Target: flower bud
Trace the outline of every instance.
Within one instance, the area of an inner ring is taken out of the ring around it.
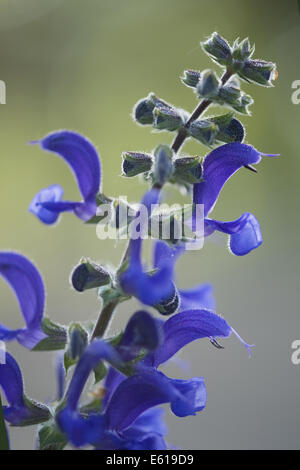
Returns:
[[[185,70],[183,76],[181,77],[181,81],[187,86],[189,87],[196,88],[197,85],[199,81],[201,75],[200,71],[189,70]]]
[[[199,157],[183,157],[175,159],[174,166],[175,170],[173,176],[177,182],[180,182],[192,184],[199,183],[202,178],[202,166]]]
[[[219,92],[218,97],[220,101],[231,106],[238,102],[239,99],[241,95],[241,90],[238,88],[234,87],[230,85],[225,85],[220,88]]]
[[[272,86],[272,81],[276,79],[277,75],[276,64],[271,62],[267,62],[262,60],[247,60],[244,64],[241,69],[238,73],[241,78],[247,81],[268,87]]]
[[[103,267],[99,266],[90,260],[85,258],[83,258],[78,266],[76,266],[72,274],[71,279],[72,284],[75,290],[82,292],[88,289],[99,287],[104,285],[109,284],[111,279],[109,273],[103,269]]]
[[[180,305],[180,299],[176,288],[173,284],[174,289],[171,295],[166,299],[162,301],[157,305],[153,307],[158,310],[158,312],[165,316],[167,316],[176,313]]]
[[[180,114],[176,109],[172,108],[168,108],[159,106],[159,107],[154,108],[153,114],[154,116],[154,129],[173,131],[178,130],[183,124],[183,120]]]
[[[171,175],[172,175],[173,169],[172,159],[173,153],[172,149],[167,145],[159,145],[154,152],[155,159],[154,168],[154,181],[156,185],[162,186],[166,182],[167,182]]]
[[[123,152],[122,155],[123,160],[122,167],[123,175],[127,177],[132,177],[142,173],[150,171],[152,166],[152,157],[147,154],[135,152]]]
[[[201,73],[200,79],[197,85],[197,94],[201,97],[203,97],[207,99],[211,99],[215,98],[218,94],[219,86],[220,86],[220,82],[215,72],[211,70],[205,70],[205,71]]]
[[[209,146],[212,145],[218,132],[218,128],[216,124],[210,121],[199,119],[192,122],[189,126],[188,130],[190,135],[205,145]]]
[[[238,41],[235,41],[233,45],[233,49],[232,54],[233,59],[239,61],[244,61],[250,58],[253,54],[255,50],[255,46],[251,46],[248,38],[245,38],[244,40],[239,43]]]
[[[80,324],[75,323],[70,326],[69,331],[69,344],[68,353],[71,360],[75,360],[76,358],[80,358],[84,351],[88,343],[88,334]]]
[[[211,121],[215,123],[218,127],[218,132],[216,136],[216,140],[222,142],[226,143],[235,142],[242,142],[244,138],[245,132],[243,125],[237,119],[233,117],[233,112],[223,115],[214,117],[209,119]]]
[[[250,114],[248,107],[253,104],[253,100],[251,96],[243,93],[240,98],[240,99],[231,107],[240,113],[243,114]]]
[[[230,46],[227,41],[223,38],[215,31],[206,41],[201,43],[202,48],[208,55],[212,57],[214,61],[221,65],[225,65],[226,66],[230,65],[231,61],[231,50]]]
[[[139,123],[143,125],[149,125],[153,124],[153,111],[154,107],[151,101],[150,102],[148,97],[144,98],[137,103],[134,108],[133,113],[133,118]]]

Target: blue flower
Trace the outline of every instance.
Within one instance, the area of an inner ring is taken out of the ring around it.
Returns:
[[[95,215],[97,207],[96,198],[100,188],[101,176],[101,169],[99,157],[96,149],[89,140],[77,133],[69,131],[59,131],[50,134],[41,140],[33,143],[39,143],[43,149],[55,153],[64,159],[73,171],[83,198],[83,202],[63,201],[63,189],[57,184],[53,185],[41,190],[33,199],[29,207],[29,211],[36,215],[44,224],[52,224],[56,222],[61,212],[69,211],[73,212],[81,219],[86,221]]]
[[[203,163],[203,181],[194,185],[193,200],[194,204],[203,204],[205,220],[204,227],[205,237],[211,234],[216,230],[228,234],[230,238],[230,249],[237,256],[245,255],[262,244],[262,237],[259,223],[255,217],[249,213],[245,213],[238,219],[231,222],[222,222],[207,218],[207,216],[213,209],[222,188],[226,182],[236,171],[244,166],[258,164],[261,159],[261,155],[274,156],[260,153],[250,145],[234,142],[219,147],[208,154]]]
[[[58,413],[57,420],[59,426],[73,444],[78,447],[91,444],[100,449],[165,449],[166,445],[163,438],[165,431],[161,414],[157,409],[158,405],[169,403],[172,411],[177,416],[182,417],[194,415],[204,409],[206,402],[206,390],[203,377],[197,377],[187,380],[181,380],[170,378],[158,370],[159,366],[167,361],[183,347],[190,342],[200,338],[228,337],[234,331],[223,318],[206,310],[192,310],[177,314],[165,322],[154,318],[145,311],[136,312],[128,323],[119,345],[114,349],[107,343],[101,340],[95,340],[86,350],[79,361],[74,372],[67,395],[65,408]],[[105,380],[105,396],[102,403],[102,412],[84,413],[80,411],[79,399],[89,375],[101,359],[112,364]],[[124,364],[132,364],[142,351],[147,351],[146,357],[134,365],[132,376],[126,377],[121,371]]]
[[[178,304],[178,308],[180,311],[197,308],[198,309],[202,308],[214,311],[215,309],[215,300],[213,294],[213,286],[209,284],[198,285],[190,289],[178,289],[176,285],[172,281],[173,287],[173,292],[177,292],[179,297]],[[180,254],[184,252],[184,246],[175,248],[162,241],[156,241],[154,245],[154,267],[158,267],[177,259]]]
[[[7,351],[5,359],[5,364],[0,364],[0,386],[3,390],[9,406],[3,406],[4,419],[12,425],[19,426],[34,424],[48,420],[50,417],[49,409],[45,406],[31,400],[26,397],[25,398],[23,380],[21,370],[15,360]]]
[[[184,249],[181,247],[176,247],[168,252],[168,256],[165,256],[164,242],[157,242],[155,247],[153,268],[154,272],[146,272],[142,262],[142,246],[144,231],[148,229],[148,219],[151,214],[151,206],[158,204],[159,192],[156,190],[149,190],[142,199],[142,207],[146,209],[145,218],[140,223],[140,231],[139,236],[131,238],[129,246],[129,267],[120,275],[120,283],[124,292],[134,296],[146,305],[153,306],[159,304],[162,300],[170,298],[174,295],[174,287],[173,280],[174,268],[176,261]],[[141,209],[136,216],[136,220],[139,221],[141,216]]]
[[[19,303],[21,311],[27,327],[14,330],[10,329],[5,326],[0,324],[0,340],[9,341],[16,339],[19,343],[28,348],[31,349],[39,342],[46,337],[42,330],[42,323],[45,301],[45,292],[42,279],[36,267],[26,258],[19,254],[11,252],[0,252],[0,273],[9,284],[14,291]]]

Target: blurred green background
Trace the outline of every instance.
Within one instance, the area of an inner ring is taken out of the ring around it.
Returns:
[[[63,185],[66,199],[79,198],[73,175],[62,160],[26,144],[31,140],[40,138],[50,131],[65,128],[76,130],[86,135],[97,145],[102,158],[104,192],[110,195],[128,195],[129,200],[139,200],[146,187],[138,179],[128,180],[120,177],[120,155],[123,150],[151,150],[157,143],[170,143],[172,135],[151,133],[149,128],[136,127],[129,115],[136,101],[151,91],[171,103],[192,111],[196,104],[195,94],[180,83],[179,77],[185,68],[205,69],[212,64],[199,48],[199,41],[216,30],[230,41],[248,36],[256,45],[255,57],[277,61],[279,73],[275,88],[269,89],[247,85],[243,87],[256,99],[252,109],[253,118],[241,117],[247,128],[247,141],[263,152],[281,153],[280,159],[263,159],[257,176],[243,169],[225,186],[213,216],[222,220],[232,220],[245,211],[253,212],[262,224],[264,243],[258,250],[243,258],[233,257],[226,248],[225,241],[208,242],[202,251],[188,255],[179,263],[178,282],[182,288],[206,281],[214,284],[218,310],[247,341],[255,343],[256,347],[251,360],[235,338],[224,341],[225,351],[215,350],[206,339],[191,345],[179,356],[189,364],[182,372],[174,362],[166,372],[174,376],[204,375],[208,390],[207,410],[193,418],[179,419],[166,413],[170,429],[168,440],[172,445],[187,449],[299,448],[300,409],[298,405],[300,368],[291,364],[291,342],[300,338],[298,218],[300,157],[298,148],[300,107],[291,103],[291,83],[300,78],[299,47],[300,17],[296,1],[177,0],[1,0],[0,5],[0,77],[7,85],[7,105],[0,105],[1,194],[0,203],[1,220],[0,247],[19,251],[31,258],[41,270],[47,289],[47,314],[57,321],[92,320],[97,317],[99,306],[95,292],[75,293],[69,286],[69,273],[83,254],[97,261],[117,263],[124,247],[112,241],[98,241],[95,227],[84,225],[75,217],[67,213],[56,227],[46,227],[27,211],[31,199],[39,189],[54,183]],[[22,365],[28,394],[36,399],[51,400],[56,393],[52,354],[29,353],[13,343],[8,346]],[[0,321],[15,328],[23,324],[16,301],[5,282],[0,278],[1,306]],[[12,430],[12,448],[31,448],[34,444],[34,429]],[[138,304],[131,302],[119,308],[112,327],[112,333],[122,327]],[[195,143],[188,143],[183,151],[203,155],[206,149]],[[176,192],[168,189],[169,200],[176,200]]]

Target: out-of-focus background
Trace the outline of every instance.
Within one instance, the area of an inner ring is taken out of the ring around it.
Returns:
[[[180,83],[179,77],[185,68],[203,69],[211,66],[211,62],[200,50],[199,41],[216,30],[230,41],[248,36],[256,45],[255,57],[277,61],[279,74],[275,88],[269,89],[247,85],[243,86],[255,99],[251,117],[241,117],[247,128],[247,141],[263,152],[280,153],[279,159],[263,159],[257,175],[241,169],[225,186],[213,216],[222,220],[232,220],[245,211],[253,212],[261,222],[264,238],[263,246],[246,257],[235,257],[229,253],[224,242],[208,242],[202,251],[188,255],[179,263],[178,282],[182,288],[206,281],[214,284],[218,310],[247,341],[256,344],[252,360],[235,337],[223,341],[226,350],[217,350],[206,340],[194,342],[179,355],[185,362],[184,370],[176,363],[168,367],[169,375],[186,377],[200,375],[206,378],[208,401],[206,410],[192,418],[180,419],[170,415],[166,407],[170,444],[185,449],[292,449],[299,448],[300,409],[299,404],[300,368],[291,363],[291,343],[300,338],[299,283],[299,179],[300,171],[299,126],[300,107],[291,103],[291,83],[300,78],[299,42],[300,36],[300,17],[296,0],[288,2],[270,0],[245,2],[237,0],[98,0],[2,0],[0,6],[0,78],[7,84],[7,105],[0,105],[0,141],[1,163],[0,179],[1,249],[12,249],[24,253],[39,266],[47,288],[47,314],[57,321],[65,323],[75,320],[93,320],[98,316],[99,304],[93,290],[80,295],[69,287],[69,273],[83,255],[102,262],[118,263],[124,246],[113,241],[98,241],[95,226],[86,226],[71,214],[64,215],[56,227],[43,226],[27,209],[32,197],[40,189],[56,182],[64,186],[66,198],[78,198],[78,190],[68,166],[58,158],[26,144],[31,140],[40,138],[50,131],[63,128],[76,130],[88,136],[99,147],[103,168],[103,191],[109,195],[127,195],[130,201],[138,201],[147,187],[137,179],[127,180],[119,176],[122,150],[150,150],[158,144],[172,141],[168,133],[155,134],[134,124],[130,116],[135,101],[152,91],[171,103],[191,111],[196,105],[195,94]],[[56,395],[52,354],[27,352],[15,344],[9,344],[9,348],[23,367],[27,393],[33,398],[50,401]],[[13,327],[21,326],[22,321],[16,300],[6,283],[0,278],[1,305],[0,322]],[[11,431],[12,449],[28,449],[34,445],[34,429]],[[120,306],[110,332],[119,331],[138,304],[131,302]],[[205,149],[196,143],[188,143],[183,150],[192,154],[204,154]],[[168,190],[169,201],[176,200],[176,192]]]

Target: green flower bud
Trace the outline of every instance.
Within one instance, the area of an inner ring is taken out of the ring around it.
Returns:
[[[181,81],[187,86],[189,87],[196,88],[197,85],[199,81],[201,74],[201,72],[199,71],[189,70],[185,70],[183,76],[181,77]]]
[[[153,112],[154,118],[154,124],[153,126],[155,129],[162,130],[174,131],[179,129],[183,124],[183,120],[180,114],[176,109],[172,108],[168,108],[159,106],[155,108]]]
[[[218,96],[219,86],[220,88],[220,82],[215,72],[211,70],[206,70],[201,73],[200,79],[196,87],[197,93],[199,97],[203,97],[207,99],[212,99]]]
[[[235,41],[233,47],[232,56],[234,60],[240,61],[244,61],[250,58],[253,54],[255,50],[255,46],[251,46],[248,38],[245,38],[244,40],[239,43],[238,40]]]
[[[238,73],[241,78],[247,81],[268,87],[273,86],[272,81],[277,78],[277,73],[276,64],[271,62],[267,62],[262,60],[247,60],[244,64],[241,69]]]
[[[150,171],[152,166],[152,159],[151,155],[146,154],[142,153],[132,152],[123,152],[122,155],[123,160],[122,163],[122,171],[124,176],[128,177],[132,177],[142,173]]]
[[[241,90],[230,85],[225,85],[220,88],[219,92],[218,97],[220,101],[231,106],[238,102],[239,99],[241,95]]]
[[[155,159],[154,168],[154,181],[156,185],[162,186],[171,176],[173,172],[173,165],[172,161],[173,153],[172,149],[167,145],[159,145],[154,152]]]
[[[84,328],[79,324],[75,323],[70,326],[69,331],[69,342],[68,353],[71,360],[75,360],[76,358],[80,358],[86,347],[88,343],[88,335]]]
[[[234,142],[242,142],[244,138],[245,132],[243,125],[238,120],[233,117],[233,113],[231,112],[224,115],[213,117],[208,120],[214,123],[218,126],[218,132],[216,136],[216,141],[227,143]]]
[[[174,167],[175,169],[173,177],[174,177],[175,181],[180,182],[192,184],[199,183],[202,178],[202,167],[201,162],[199,157],[183,157],[181,158],[177,158],[174,162]]]
[[[139,123],[143,125],[149,125],[153,124],[153,111],[154,107],[151,101],[150,102],[148,97],[144,98],[137,103],[134,108],[133,113],[133,118]]]
[[[74,288],[77,292],[82,292],[88,289],[99,287],[110,283],[111,279],[109,274],[103,267],[99,266],[90,260],[86,258],[82,258],[81,263],[77,266],[75,268],[71,276],[71,281]]]
[[[243,93],[238,101],[233,106],[232,104],[232,108],[239,112],[239,113],[244,114],[250,115],[249,106],[253,104],[254,101],[253,100],[251,96]]]
[[[190,135],[205,145],[209,146],[212,145],[218,132],[218,126],[214,123],[207,120],[203,120],[199,119],[192,122],[189,126],[188,130]]]
[[[205,42],[200,43],[204,52],[211,56],[214,61],[221,65],[225,65],[226,66],[230,65],[231,61],[231,50],[230,46],[227,41],[223,38],[215,31]]]
[[[153,106],[153,109],[158,107],[159,108],[164,108],[173,109],[173,106],[161,99],[157,97],[154,93],[150,93],[148,97],[148,100],[149,106]]]

